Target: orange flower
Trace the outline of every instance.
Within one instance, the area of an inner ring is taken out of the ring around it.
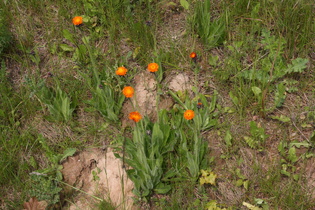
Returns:
[[[190,54],[190,58],[195,59],[197,56],[198,55],[194,52],[193,52],[191,53]]]
[[[77,16],[72,19],[72,23],[77,26],[82,24],[83,22],[83,18],[81,16]]]
[[[122,76],[126,75],[126,74],[128,70],[124,67],[122,66],[123,67],[118,67],[116,71],[116,75]]]
[[[151,72],[155,72],[158,71],[159,65],[156,63],[152,63],[148,64],[148,65],[147,69]]]
[[[184,117],[186,120],[190,120],[194,118],[194,111],[192,110],[186,110],[184,113]]]
[[[197,102],[197,108],[199,108],[199,109],[203,107],[203,105],[200,101],[198,104]]]
[[[132,97],[134,93],[134,89],[130,86],[125,86],[127,87],[124,87],[122,91],[125,96],[125,97],[130,98]]]
[[[135,111],[136,112],[131,112],[129,115],[129,119],[130,119],[136,122],[139,122],[142,117],[139,112]]]

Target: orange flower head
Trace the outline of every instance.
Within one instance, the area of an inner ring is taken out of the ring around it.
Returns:
[[[184,117],[186,120],[190,120],[194,118],[194,111],[192,110],[186,110],[184,113]]]
[[[127,87],[124,87],[122,91],[125,96],[125,97],[129,98],[133,97],[134,93],[134,89],[130,86],[125,86]]]
[[[203,105],[200,101],[198,104],[197,102],[197,108],[199,108],[199,109],[203,107]]]
[[[197,54],[195,52],[191,52],[193,53],[190,53],[190,58],[194,59],[197,58]]]
[[[148,64],[148,65],[147,69],[151,72],[155,72],[158,71],[159,65],[156,63],[152,63]]]
[[[116,75],[122,76],[126,75],[126,74],[128,70],[124,67],[122,66],[123,67],[118,67],[116,71]]]
[[[129,115],[129,119],[134,120],[132,121],[139,122],[140,121],[142,117],[140,113],[136,111],[135,112],[131,112]]]
[[[72,23],[76,26],[81,25],[83,22],[83,18],[81,16],[77,16],[72,19]]]

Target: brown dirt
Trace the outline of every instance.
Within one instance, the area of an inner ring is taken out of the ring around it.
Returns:
[[[304,175],[307,181],[307,185],[308,191],[311,197],[315,200],[315,170],[314,166],[315,162],[315,158],[314,157],[308,160],[307,161],[307,162],[305,170],[305,175]]]
[[[95,205],[98,201],[90,195],[93,195],[110,203],[118,209],[133,209],[132,191],[133,187],[133,183],[128,179],[125,171],[122,167],[122,162],[114,156],[114,152],[110,149],[106,152],[104,150],[96,149],[91,149],[79,153],[78,155],[71,157],[64,163],[62,172],[64,177],[64,181],[70,185],[75,187],[85,192],[86,193],[81,193],[74,197],[73,202],[69,207],[70,210],[81,209],[94,209]],[[68,186],[65,192],[69,193],[76,190]]]

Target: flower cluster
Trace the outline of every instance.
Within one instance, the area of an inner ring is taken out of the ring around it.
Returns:
[[[125,97],[129,98],[133,97],[134,93],[135,92],[133,87],[129,86],[127,86],[123,88],[122,92]],[[141,114],[139,112],[135,111],[136,112],[131,112],[129,115],[129,119],[130,119],[136,122],[139,122],[142,118]],[[159,68],[159,65],[156,63],[149,63],[147,67],[147,70],[150,72],[157,72]],[[128,70],[123,66],[116,68],[116,75],[120,76],[124,76],[127,74]],[[72,19],[72,23],[76,26],[80,26],[83,22],[83,17],[79,16],[76,16]],[[184,113],[184,117],[186,120],[190,120],[194,118],[194,114],[195,115],[193,110],[186,110]],[[195,63],[198,55],[194,52],[191,52],[189,56]],[[198,103],[197,107],[200,108],[202,107],[202,103]]]
[[[125,97],[129,98],[133,97],[134,93],[134,88],[130,86],[127,86],[123,88],[122,92]],[[139,112],[135,111],[136,112],[131,112],[129,115],[129,119],[134,120],[132,121],[138,122],[140,121],[142,117]],[[124,76],[127,74],[128,70],[128,69],[123,66],[116,68],[116,75],[120,76]],[[159,67],[160,66],[156,63],[150,63],[147,68],[149,72],[154,72],[158,71]]]

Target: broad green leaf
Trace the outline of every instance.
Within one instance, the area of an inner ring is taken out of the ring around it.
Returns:
[[[259,96],[261,93],[262,92],[261,89],[255,86],[254,86],[251,88],[253,92],[256,96]]]
[[[238,179],[235,184],[235,186],[240,187],[243,185],[243,179]]]
[[[60,163],[62,161],[68,157],[69,157],[75,154],[76,150],[76,148],[69,148],[65,150],[62,157],[61,156]]]
[[[68,40],[74,44],[75,44],[75,42],[73,36],[69,31],[70,30],[64,29],[63,32],[63,36]]]
[[[288,156],[289,160],[293,163],[297,161],[298,159],[298,157],[296,155],[296,151],[295,147],[291,147],[288,152]]]
[[[180,0],[180,3],[183,8],[187,10],[189,9],[189,3],[185,0]]]
[[[66,44],[61,44],[59,45],[62,50],[66,52],[73,51],[74,51],[74,48]]]
[[[154,191],[159,194],[165,194],[171,190],[171,186],[169,185],[167,185],[163,183],[159,183],[155,188]]]

